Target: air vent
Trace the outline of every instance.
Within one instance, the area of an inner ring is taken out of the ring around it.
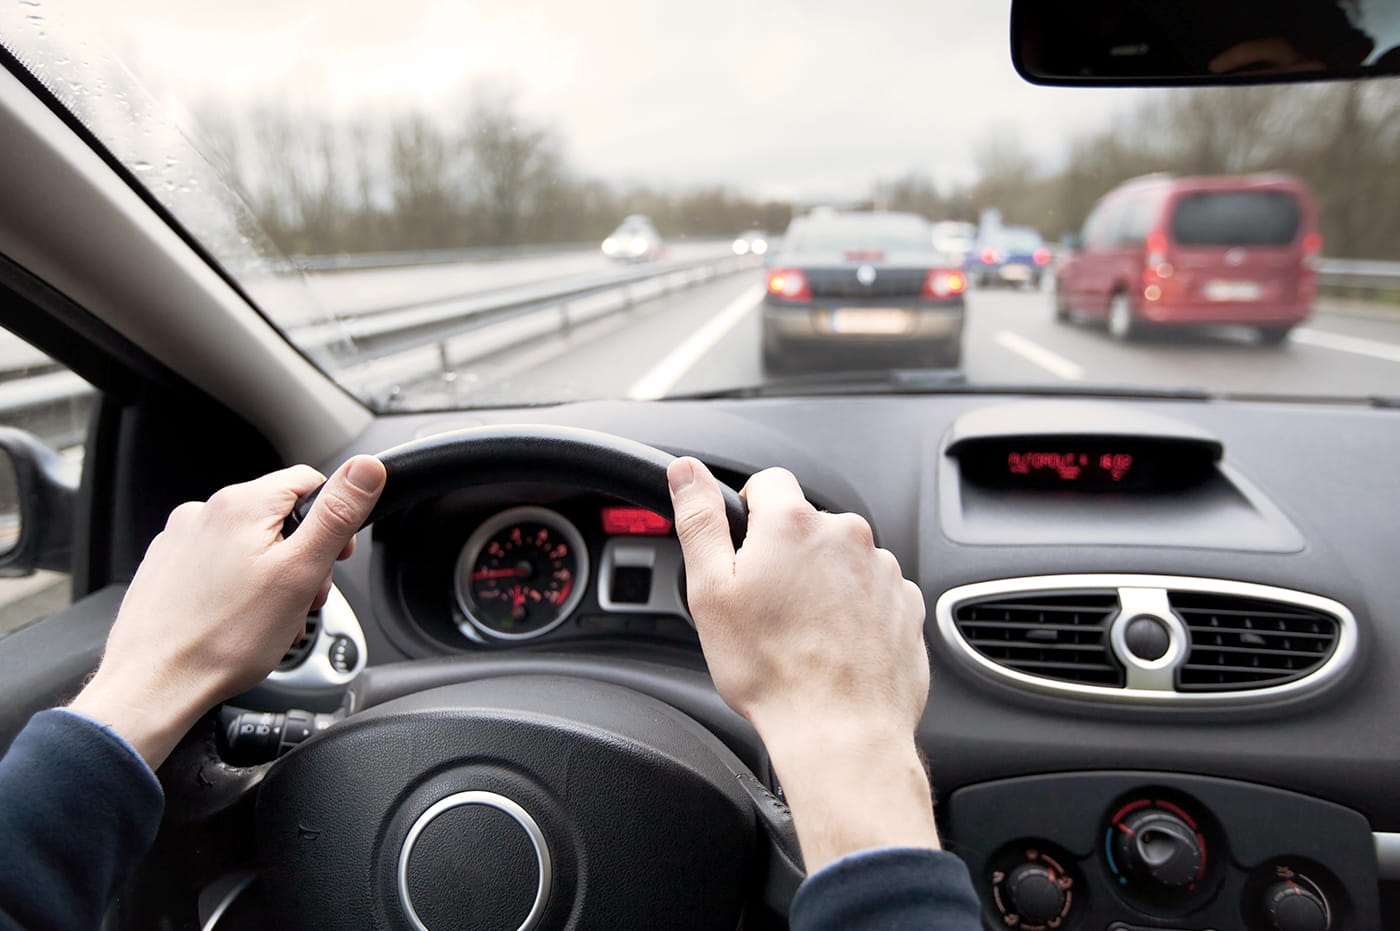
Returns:
[[[307,617],[305,635],[296,641],[287,652],[277,666],[276,671],[285,671],[293,669],[301,665],[309,654],[316,641],[320,625],[321,616],[319,611],[311,614]]]
[[[953,610],[956,627],[969,646],[983,656],[1000,665],[1032,676],[1064,682],[1111,687],[1124,686],[1124,672],[1109,647],[1108,624],[1119,608],[1116,590],[1105,591],[1064,593],[1020,593],[963,601]]]
[[[1319,611],[1284,602],[1199,592],[1170,592],[1170,604],[1187,625],[1191,645],[1184,665],[1178,670],[1178,686],[1184,693],[1266,688],[1300,679],[1319,669],[1336,651],[1340,630],[1337,619]]]

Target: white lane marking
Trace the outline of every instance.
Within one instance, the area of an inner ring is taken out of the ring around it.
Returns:
[[[1079,381],[1085,378],[1085,369],[1076,363],[1057,354],[1011,331],[999,330],[994,337],[996,343],[1006,349],[1045,369],[1064,380]]]
[[[1289,335],[1292,341],[1307,345],[1372,357],[1393,362],[1400,362],[1400,345],[1386,343],[1370,339],[1340,335],[1310,328],[1297,328]]]
[[[627,390],[627,397],[638,400],[649,400],[663,397],[686,373],[695,363],[748,314],[756,308],[764,290],[763,285],[756,284],[741,294],[718,314],[676,347]]]

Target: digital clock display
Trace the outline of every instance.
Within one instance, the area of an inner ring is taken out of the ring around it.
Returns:
[[[1214,473],[1219,449],[1206,443],[1183,442],[1141,437],[1049,436],[985,437],[961,440],[951,452],[959,461],[964,480],[981,487],[1014,490],[1136,494],[1173,491],[1208,481]]]
[[[1084,449],[1052,450],[1027,449],[1008,451],[1006,459],[1006,467],[1008,476],[1028,476],[1071,484],[1078,483],[1123,483],[1132,477],[1135,456],[1130,452],[1106,450],[1088,450]]]

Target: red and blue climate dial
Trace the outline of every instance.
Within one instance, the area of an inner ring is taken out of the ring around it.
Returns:
[[[458,604],[464,616],[463,632],[478,639],[482,635],[498,639],[525,639],[541,635],[561,624],[579,605],[589,576],[587,548],[576,527],[557,512],[537,507],[520,507],[501,512],[483,523],[466,542],[456,566],[455,588]]]

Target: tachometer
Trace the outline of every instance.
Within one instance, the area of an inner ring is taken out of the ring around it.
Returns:
[[[462,632],[474,637],[474,631],[498,639],[525,639],[541,635],[562,623],[579,604],[588,580],[588,550],[577,528],[560,514],[541,507],[518,507],[500,513],[483,523],[469,538],[456,564],[455,593],[465,619]]]

